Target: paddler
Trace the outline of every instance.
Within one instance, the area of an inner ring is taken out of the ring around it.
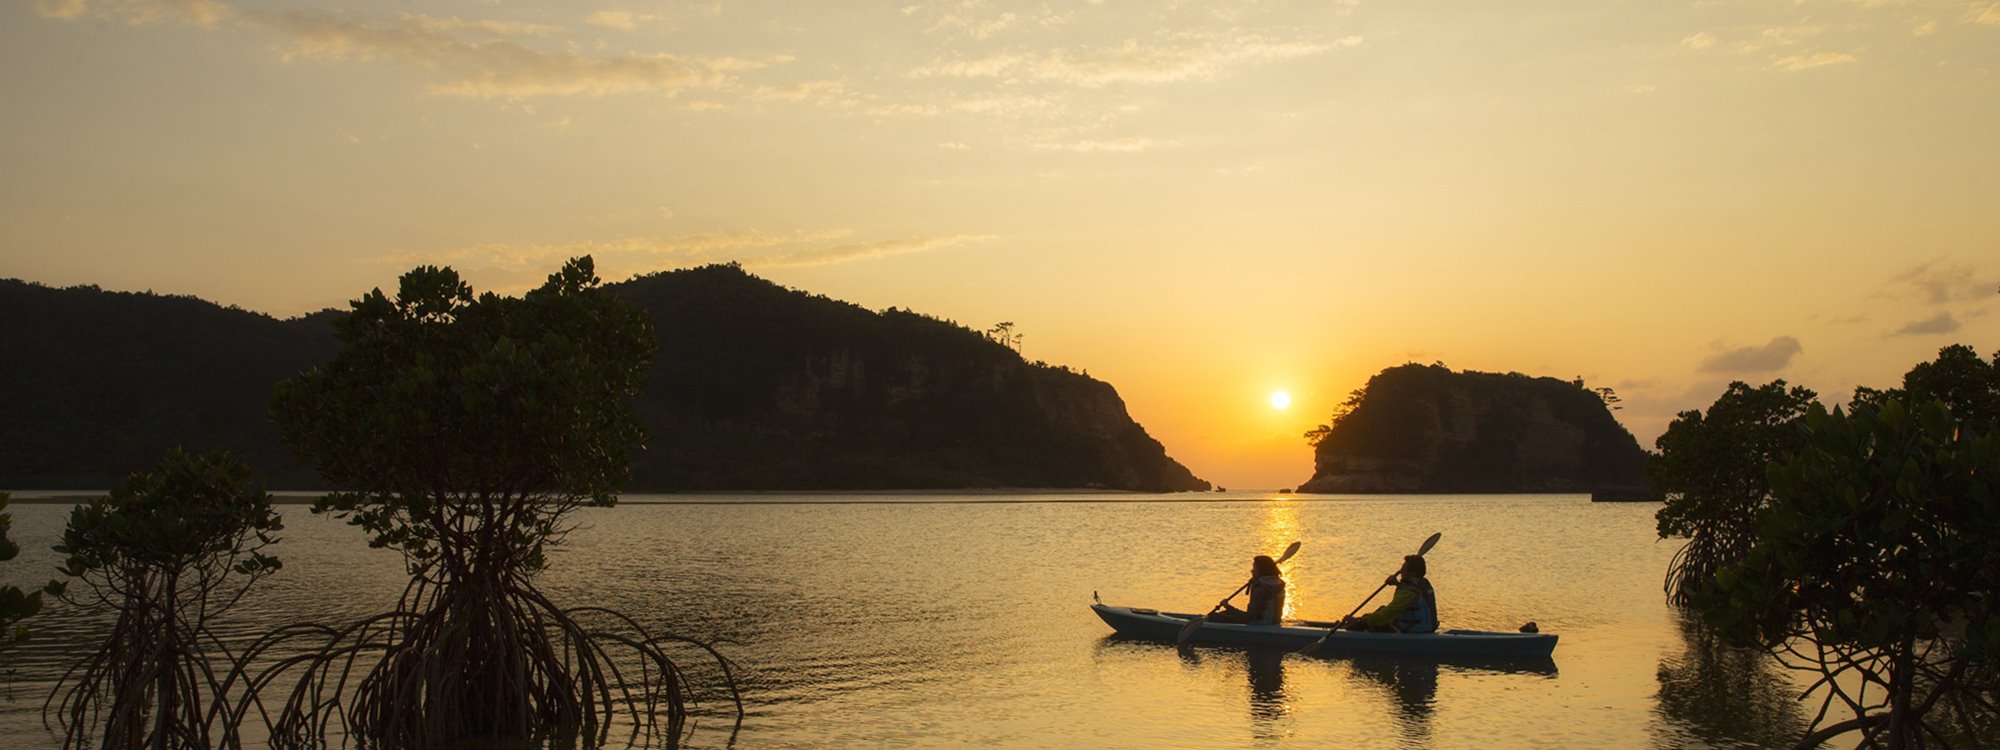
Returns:
[[[1419,555],[1408,555],[1398,573],[1389,577],[1384,586],[1395,585],[1396,591],[1393,600],[1366,615],[1344,618],[1339,625],[1340,629],[1386,632],[1419,633],[1434,633],[1438,627],[1436,596],[1433,588],[1426,578],[1427,568],[1424,558]]]
[[[1275,560],[1267,555],[1259,555],[1253,558],[1250,581],[1246,585],[1249,595],[1249,601],[1246,608],[1240,610],[1225,601],[1220,608],[1207,617],[1207,621],[1261,625],[1278,625],[1283,612],[1286,593],[1282,573]]]

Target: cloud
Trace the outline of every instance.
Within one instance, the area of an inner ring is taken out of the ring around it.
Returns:
[[[539,244],[487,243],[440,251],[403,252],[368,258],[368,262],[396,266],[427,264],[461,266],[466,269],[512,274],[545,270],[571,257],[593,255],[608,278],[672,267],[737,260],[758,267],[787,267],[825,265],[939,249],[991,238],[985,235],[959,235],[905,238],[868,242],[841,242],[854,234],[848,229],[777,232],[754,230],[696,233],[665,237],[640,237]]]
[[[1108,139],[1090,139],[1066,142],[1048,142],[1036,143],[1034,149],[1046,151],[1063,151],[1083,153],[1132,153],[1179,145],[1179,141],[1161,140],[1143,137]]]
[[[668,16],[663,14],[639,13],[623,10],[598,10],[585,16],[585,24],[628,31],[636,30],[639,24],[669,20]]]
[[[1235,67],[1293,59],[1317,55],[1338,46],[1353,46],[1361,42],[1361,37],[1347,37],[1332,43],[1278,40],[1252,35],[1225,38],[1211,38],[1159,45],[1144,45],[1129,39],[1115,46],[1077,52],[1057,51],[1042,60],[1033,72],[1039,79],[1095,87],[1119,83],[1154,84],[1194,80],[1210,80]]]
[[[1929,20],[1918,26],[1911,29],[1910,34],[1917,37],[1925,37],[1935,33],[1938,24],[1933,20]]]
[[[1800,43],[1804,38],[1820,36],[1828,29],[1822,25],[1817,26],[1800,24],[1791,26],[1764,28],[1759,35],[1769,43],[1781,46],[1794,46]]]
[[[1932,317],[1908,323],[1892,332],[1891,336],[1907,336],[1951,333],[1960,329],[1963,325],[1948,311],[1942,311]]]
[[[347,61],[386,60],[445,74],[449,79],[430,88],[436,94],[479,98],[582,95],[587,96],[649,92],[676,93],[682,90],[723,86],[732,81],[727,72],[761,67],[763,63],[728,58],[706,59],[667,55],[590,58],[571,52],[548,52],[505,40],[468,42],[449,35],[421,17],[400,17],[378,21],[304,10],[259,17],[262,23],[289,36],[293,46],[284,58]]]
[[[34,0],[35,11],[42,17],[74,21],[88,18],[121,22],[130,25],[147,25],[161,23],[176,23],[211,28],[233,15],[230,7],[214,0]]]
[[[1791,55],[1774,59],[1772,65],[1788,72],[1795,72],[1825,66],[1856,62],[1858,58],[1850,54],[1819,51],[1814,53]]]
[[[1970,16],[1970,20],[1974,23],[1985,25],[2000,25],[2000,3],[1994,3],[1981,10],[1975,15]]]
[[[634,30],[637,25],[634,14],[628,11],[600,10],[588,14],[585,19],[586,24],[624,30]]]
[[[369,258],[368,262],[396,265],[465,263],[478,266],[508,269],[540,268],[567,258],[588,254],[601,258],[643,256],[658,260],[698,263],[735,259],[762,251],[836,241],[850,235],[849,229],[773,232],[755,230],[695,233],[662,238],[630,237],[611,240],[593,240],[540,244],[486,243],[442,251],[405,252]]]
[[[1253,34],[1212,34],[1186,33],[1164,41],[1143,42],[1131,38],[1112,45],[1076,50],[1056,50],[1037,56],[1006,53],[977,58],[941,61],[912,70],[912,77],[985,78],[1020,78],[1040,82],[1096,87],[1118,84],[1160,84],[1196,80],[1211,80],[1234,68],[1313,56],[1336,48],[1362,45],[1363,37],[1349,36],[1329,41],[1284,40]]]
[[[984,3],[977,0],[955,0],[937,4],[933,7],[912,4],[900,8],[901,14],[907,17],[925,16],[931,19],[923,31],[928,34],[940,36],[956,43],[966,40],[984,41],[1010,31],[1031,31],[1064,28],[1074,19],[1075,11],[1068,8],[1060,10],[1047,3],[1038,8],[1020,8],[981,13]]]
[[[1716,38],[1705,32],[1698,32],[1682,39],[1680,43],[1685,46],[1698,50],[1710,48],[1716,44]]]
[[[846,91],[845,85],[838,81],[823,80],[819,81],[808,81],[782,86],[758,86],[750,92],[750,99],[761,102],[786,101],[792,102],[812,100],[823,103],[829,103],[841,101]]]
[[[418,14],[398,13],[395,17],[400,22],[431,32],[472,31],[494,37],[539,37],[560,34],[567,31],[561,27],[516,21],[485,19],[466,20],[456,17],[442,18]]]
[[[916,77],[987,78],[1003,76],[1022,66],[1028,60],[1022,56],[1013,54],[1001,54],[970,60],[955,60],[935,63],[915,69],[911,74]]]
[[[867,243],[846,244],[822,249],[802,250],[748,263],[758,267],[787,267],[828,265],[889,256],[929,251],[992,238],[988,235],[954,235],[945,237],[925,237],[896,239]]]
[[[1791,336],[1779,336],[1762,346],[1745,347],[1723,351],[1704,360],[1698,369],[1703,372],[1734,373],[1751,373],[1775,371],[1785,368],[1803,350],[1799,340]]]
[[[2000,280],[1981,276],[1976,268],[1969,265],[1949,263],[1942,260],[1934,260],[1917,265],[1893,278],[1894,285],[1908,287],[1918,299],[1931,304],[1943,304],[1960,301],[1988,299],[2000,285]]]

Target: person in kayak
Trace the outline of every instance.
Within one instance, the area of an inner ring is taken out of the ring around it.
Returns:
[[[1284,609],[1285,586],[1280,569],[1274,559],[1265,555],[1258,555],[1253,560],[1251,579],[1246,587],[1249,592],[1249,601],[1245,609],[1239,610],[1227,602],[1223,603],[1221,609],[1207,616],[1207,621],[1261,625],[1278,625]]]
[[[1396,592],[1391,602],[1366,615],[1345,618],[1339,625],[1340,629],[1386,632],[1419,633],[1434,633],[1438,628],[1438,621],[1435,591],[1427,579],[1427,567],[1424,558],[1418,555],[1407,556],[1399,573],[1390,577],[1384,584],[1396,586]]]

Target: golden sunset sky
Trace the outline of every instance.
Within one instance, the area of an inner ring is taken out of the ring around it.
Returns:
[[[2000,347],[2000,4],[1935,0],[1005,2],[710,2],[0,0],[0,277],[192,295],[285,317],[340,304],[420,263],[452,264],[480,287],[517,292],[575,254],[594,254],[606,279],[730,259],[775,282],[876,308],[907,307],[979,328],[1014,321],[1028,357],[1082,369],[1117,386],[1134,416],[1199,476],[1235,488],[1295,486],[1313,470],[1302,434],[1376,370],[1409,361],[1588,380],[1624,396],[1620,418],[1647,447],[1677,410],[1706,407],[1729,380],[1789,379],[1842,403],[1855,384],[1887,385],[1947,343]],[[1274,390],[1292,393],[1291,409],[1271,408]]]

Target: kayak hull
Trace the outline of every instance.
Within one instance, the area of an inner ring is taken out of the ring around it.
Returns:
[[[1296,650],[1326,638],[1318,652],[1325,654],[1381,654],[1414,656],[1549,659],[1559,639],[1555,634],[1448,630],[1430,634],[1383,633],[1330,630],[1330,623],[1295,622],[1278,625],[1251,625],[1205,621],[1189,638],[1187,642]],[[1093,604],[1091,609],[1121,636],[1173,643],[1194,614],[1161,612],[1149,609]]]

